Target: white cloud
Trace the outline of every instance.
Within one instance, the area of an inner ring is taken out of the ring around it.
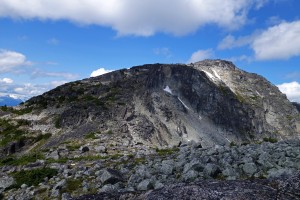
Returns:
[[[202,60],[207,59],[214,57],[214,54],[212,49],[208,49],[206,50],[199,50],[193,53],[187,63],[192,63],[197,62]]]
[[[13,82],[13,80],[9,78],[2,78],[4,79],[0,79],[0,83],[8,84],[12,84]]]
[[[290,23],[284,22],[278,25],[271,27],[264,31],[258,36],[257,36],[253,42],[252,47],[255,53],[256,60],[271,60],[284,59],[288,59],[295,56],[300,56],[300,21],[295,21]]]
[[[51,84],[52,87],[56,87],[64,84],[68,82],[69,81],[65,81],[63,80],[61,81],[52,81]]]
[[[299,79],[300,77],[300,72],[293,72],[288,74],[284,77],[287,79],[294,79],[292,80]]]
[[[26,100],[34,96],[40,95],[41,94],[53,88],[55,88],[50,84],[43,84],[37,85],[39,84],[33,84],[28,83],[24,84],[10,84],[10,85],[5,87],[1,87],[0,91],[0,95],[3,96],[7,96],[7,95],[12,97],[17,98],[24,100]]]
[[[255,38],[255,34],[248,36],[244,36],[236,38],[234,36],[230,35],[226,36],[220,43],[218,46],[218,49],[222,50],[227,49],[231,49],[240,47],[251,44]]]
[[[156,55],[161,55],[167,58],[173,57],[172,56],[172,54],[169,48],[165,47],[161,48],[157,48],[153,50]]]
[[[90,77],[94,77],[102,75],[113,71],[114,70],[107,70],[104,68],[100,68],[96,70],[91,73]]]
[[[12,72],[16,69],[21,67],[30,65],[32,63],[29,61],[27,61],[26,56],[20,53],[12,51],[0,49],[0,73],[3,73]]]
[[[48,40],[47,43],[53,45],[57,45],[61,42],[59,40],[55,38],[52,38]]]
[[[292,22],[288,22],[282,21],[280,24],[270,27],[265,30],[257,30],[252,34],[248,36],[243,36],[236,38],[231,35],[226,36],[218,45],[218,49],[229,49],[236,48],[248,45],[254,52],[253,56],[255,60],[279,60],[288,59],[295,56],[300,56],[300,20]]]
[[[253,58],[249,56],[245,55],[240,55],[242,56],[237,56],[224,59],[227,60],[234,62],[240,61],[244,62],[248,62],[248,63],[253,61]]]
[[[289,100],[293,102],[299,102],[300,104],[300,84],[298,82],[294,81],[295,82],[285,83],[278,85],[277,86],[280,90],[282,93],[286,94]]]
[[[247,21],[247,17],[248,11],[252,8],[257,9],[263,6],[268,0],[203,0],[142,0],[63,0],[65,1],[57,0],[45,1],[41,0],[0,0],[0,17],[7,17],[27,19],[38,19],[43,20],[47,19],[54,20],[68,20],[80,24],[88,25],[92,24],[110,27],[118,32],[118,35],[134,35],[149,36],[159,32],[170,33],[176,35],[183,35],[193,32],[205,24],[214,24],[227,29],[234,29],[244,25]]]
[[[32,78],[49,77],[62,77],[66,79],[72,80],[78,78],[78,76],[79,75],[70,73],[62,72],[50,72],[42,71],[37,69],[31,73]]]

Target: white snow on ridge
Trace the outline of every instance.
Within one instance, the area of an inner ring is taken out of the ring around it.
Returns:
[[[213,69],[212,70],[213,72],[216,77],[221,80],[221,78],[217,72]]]
[[[183,105],[183,106],[189,110],[191,109],[178,97],[178,99]]]
[[[209,76],[209,78],[214,80],[215,79],[214,75],[213,75],[210,73],[204,70],[201,70],[206,73],[207,76]]]
[[[166,86],[163,90],[166,92],[171,94],[172,95],[173,95],[172,91],[169,86]]]

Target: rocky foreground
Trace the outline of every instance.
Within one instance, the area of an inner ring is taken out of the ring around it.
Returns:
[[[95,156],[97,152],[106,150],[98,146],[80,146],[71,148],[66,144],[60,146],[56,149],[48,150],[35,155],[35,159],[27,157],[16,160],[2,159],[0,165],[0,186],[1,198],[6,199],[120,199],[256,199],[300,199],[300,140],[290,140],[277,142],[267,141],[260,144],[246,144],[237,146],[233,143],[229,146],[216,146],[212,148],[203,148],[197,143],[182,144],[178,147],[170,149],[148,149],[142,146],[129,154],[122,153],[104,156]]]

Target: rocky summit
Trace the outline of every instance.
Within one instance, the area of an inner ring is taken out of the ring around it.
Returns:
[[[0,107],[0,199],[170,199],[300,199],[299,187],[300,177],[300,121],[299,104],[289,102],[284,94],[275,86],[262,77],[239,69],[230,62],[221,60],[207,60],[187,65],[181,64],[152,64],[123,69],[99,76],[65,84],[41,95],[32,98],[16,107]]]

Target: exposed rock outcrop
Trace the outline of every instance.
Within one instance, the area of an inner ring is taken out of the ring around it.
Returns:
[[[17,117],[21,119],[32,119],[32,130],[48,131],[52,133],[59,133],[48,142],[46,146],[52,146],[71,138],[82,138],[90,132],[113,132],[128,138],[134,143],[142,143],[149,146],[165,147],[177,145],[181,142],[193,141],[200,142],[202,146],[224,145],[233,142],[238,143],[260,141],[264,138],[274,138],[278,140],[299,137],[300,124],[298,111],[276,87],[259,75],[248,73],[237,68],[230,62],[219,60],[208,60],[188,65],[167,65],[161,64],[145,65],[117,71],[100,76],[66,84],[44,94],[30,99],[22,108],[31,108],[33,112]]]

